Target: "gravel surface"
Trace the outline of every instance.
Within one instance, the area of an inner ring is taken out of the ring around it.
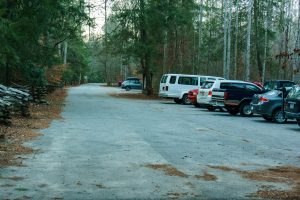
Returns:
[[[102,87],[97,84],[89,84],[78,87],[70,88],[65,107],[62,114],[63,120],[54,121],[49,128],[42,131],[43,135],[34,141],[27,144],[37,150],[33,155],[23,155],[25,167],[12,167],[0,169],[0,199],[126,199],[251,199],[258,191],[267,190],[290,190],[296,187],[292,176],[290,181],[271,181],[275,179],[263,179],[247,178],[250,172],[266,170],[271,175],[267,169],[292,165],[296,172],[300,166],[300,130],[294,121],[283,125],[266,122],[260,117],[245,118],[238,116],[231,116],[226,113],[216,112],[210,112],[190,106],[177,105],[171,101],[122,98],[110,94],[119,94],[125,92],[118,88]]]

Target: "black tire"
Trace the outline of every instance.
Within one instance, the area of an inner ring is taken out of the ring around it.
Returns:
[[[182,103],[182,100],[177,98],[175,98],[174,101],[175,103],[180,104]]]
[[[213,110],[214,112],[216,108],[212,106],[207,106],[207,108],[208,110],[213,112]]]
[[[187,94],[184,94],[182,98],[182,103],[185,105],[190,105],[191,103],[190,99],[189,99]]]
[[[297,122],[300,127],[300,119],[298,119]]]
[[[252,116],[253,114],[251,109],[250,102],[245,102],[241,104],[239,108],[239,113],[240,111],[241,116],[248,117]]]
[[[269,121],[269,122],[273,121],[272,117],[270,117],[265,115],[261,116],[267,121]]]
[[[239,112],[240,111],[236,108],[227,108],[228,113],[232,115],[237,115]]]
[[[200,105],[197,103],[192,104],[197,108],[200,108]]]
[[[285,118],[283,113],[281,109],[277,109],[273,111],[272,116],[272,120],[277,123],[286,123],[287,121],[287,119]]]
[[[131,89],[131,87],[127,86],[125,88],[126,91],[130,91]]]

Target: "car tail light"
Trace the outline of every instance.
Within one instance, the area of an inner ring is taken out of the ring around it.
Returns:
[[[228,92],[224,92],[224,100],[227,100],[229,97],[229,93]]]
[[[269,100],[267,98],[261,97],[259,99],[260,102],[268,102]]]
[[[167,85],[166,87],[166,91],[168,91],[169,87]]]
[[[212,96],[212,91],[209,91],[208,96]]]

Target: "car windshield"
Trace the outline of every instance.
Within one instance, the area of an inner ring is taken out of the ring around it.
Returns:
[[[300,87],[294,87],[289,93],[287,97],[287,98],[294,99],[300,99]]]
[[[205,82],[202,86],[201,88],[204,89],[208,89],[212,88],[212,87],[214,83],[215,82]]]

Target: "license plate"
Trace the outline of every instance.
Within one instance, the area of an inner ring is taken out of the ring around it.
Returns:
[[[294,104],[290,104],[290,109],[294,109],[295,105]]]

